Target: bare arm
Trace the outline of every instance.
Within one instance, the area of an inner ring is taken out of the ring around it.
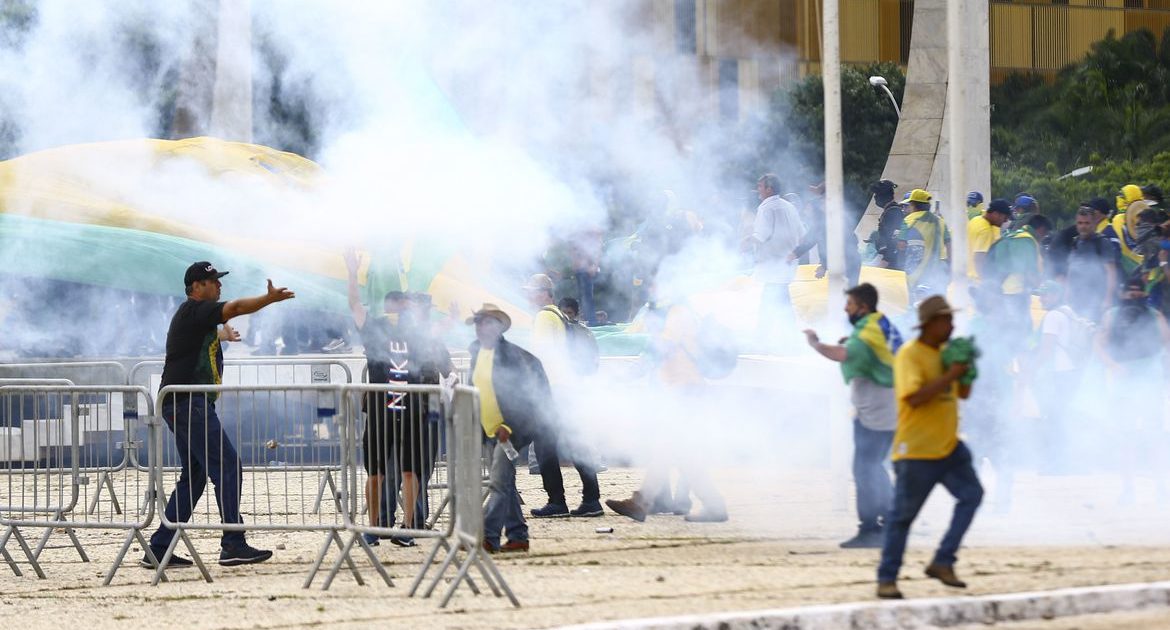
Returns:
[[[347,291],[348,303],[357,329],[361,330],[364,326],[368,313],[362,304],[360,298],[357,278],[357,274],[361,260],[354,249],[347,249],[343,254],[347,269]]]
[[[266,294],[254,297],[237,299],[228,302],[223,306],[222,321],[224,323],[235,317],[254,313],[271,304],[293,298],[295,294],[284,287],[275,287],[269,278],[267,285],[267,290]]]
[[[923,385],[920,389],[904,398],[907,404],[914,408],[919,407],[929,402],[935,397],[949,389],[956,380],[968,371],[968,365],[958,363],[951,366],[945,374]],[[964,398],[963,394],[961,386],[959,395]],[[968,396],[971,388],[967,386],[966,388]]]
[[[824,357],[836,362],[844,362],[847,358],[847,351],[845,346],[841,345],[832,345],[826,344],[820,341],[815,331],[808,329],[803,331],[810,346]]]

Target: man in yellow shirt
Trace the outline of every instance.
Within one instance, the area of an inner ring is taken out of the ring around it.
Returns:
[[[1011,206],[1005,199],[995,199],[988,206],[986,212],[969,220],[968,229],[968,276],[973,280],[977,280],[981,277],[987,258],[987,254],[991,247],[1001,236],[1001,228],[1011,217]]]
[[[902,346],[895,357],[894,377],[898,419],[893,446],[893,456],[896,479],[893,505],[886,524],[878,581],[877,596],[884,599],[902,599],[896,581],[902,562],[910,527],[935,485],[942,484],[957,500],[951,522],[925,574],[949,586],[964,589],[966,585],[953,573],[956,553],[983,497],[983,489],[974,470],[970,451],[958,438],[958,400],[970,396],[970,385],[960,385],[959,380],[971,367],[965,363],[956,363],[944,370],[941,352],[953,333],[952,310],[943,297],[936,294],[923,301],[918,308],[920,337]]]
[[[533,446],[537,464],[535,471],[541,475],[543,486],[548,496],[548,503],[542,507],[531,509],[534,518],[598,517],[604,514],[600,501],[599,485],[595,466],[589,463],[593,458],[588,447],[571,440],[573,426],[549,426]],[[551,387],[561,396],[565,396],[565,388],[571,387],[573,374],[569,356],[569,342],[567,328],[570,322],[555,304],[552,279],[544,274],[536,274],[522,287],[526,292],[530,306],[537,309],[534,321],[532,350],[545,368]],[[559,464],[562,454],[572,461],[582,481],[582,503],[574,510],[568,510],[563,478]],[[562,405],[561,409],[570,409],[571,405]],[[530,463],[530,473],[534,471]]]
[[[470,347],[472,383],[479,391],[481,423],[486,437],[495,443],[490,473],[489,495],[484,511],[484,546],[489,552],[504,551],[529,551],[528,532],[516,487],[515,466],[512,459],[552,422],[554,412],[547,376],[540,361],[532,354],[507,341],[502,335],[511,327],[511,318],[494,304],[484,304],[466,323],[475,326],[476,340]],[[501,532],[506,535],[507,543],[500,545]]]

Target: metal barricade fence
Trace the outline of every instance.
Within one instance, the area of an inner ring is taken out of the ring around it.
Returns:
[[[263,413],[270,425],[260,428],[275,447],[267,450],[243,453],[245,471],[260,470],[269,472],[282,465],[290,470],[322,471],[314,502],[316,511],[328,497],[337,495],[337,467],[331,465],[330,449],[337,448],[338,440],[334,424],[320,416],[316,419],[299,409],[292,413]],[[317,384],[346,384],[352,382],[352,369],[344,358],[294,357],[252,357],[228,359],[224,362],[223,384],[233,386],[293,386]],[[129,372],[130,382],[157,392],[164,361],[153,360],[138,363]],[[164,455],[171,462],[177,461],[173,443],[168,443]],[[148,462],[133,460],[132,464],[145,472],[148,468]],[[319,409],[318,414],[332,414],[328,409]],[[227,418],[232,422],[239,420],[237,415]],[[242,410],[244,416],[250,415],[250,410]],[[136,439],[146,440],[145,433]]]
[[[67,379],[71,382],[79,385],[120,386],[128,384],[126,368],[118,361],[56,361],[50,362],[7,363],[0,364],[0,378]]]
[[[138,445],[127,441],[131,426],[137,421],[137,409],[153,414],[153,403],[145,388],[124,386],[12,385],[0,387],[0,406],[10,423],[19,423],[19,428],[8,426],[0,443],[0,465],[4,476],[0,489],[0,524],[5,530],[0,542],[0,554],[18,576],[21,571],[5,548],[9,539],[15,539],[38,577],[45,577],[38,560],[55,529],[63,529],[82,561],[90,561],[75,529],[116,529],[128,532],[103,584],[109,584],[135,539],[145,545],[141,532],[153,520],[153,508],[132,515],[122,510],[116,496],[147,496],[152,486],[150,476],[126,467],[126,453],[135,451]],[[45,530],[34,550],[28,547],[20,528],[40,528]],[[108,501],[98,501],[103,490],[108,490]]]
[[[325,579],[322,587],[327,589],[356,544],[361,547],[388,585],[392,582],[371,548],[386,540],[398,546],[415,546],[415,538],[445,538],[451,535],[453,502],[449,498],[450,486],[447,479],[451,466],[437,466],[440,452],[449,452],[450,420],[441,385],[354,384],[346,387],[349,408],[355,412],[348,417],[354,430],[345,432],[355,438],[346,445],[349,469],[345,477],[350,485],[347,494],[355,503],[354,520],[348,524],[349,539]],[[315,566],[306,582],[310,582],[319,568]],[[439,522],[446,513],[446,523]]]
[[[479,591],[470,574],[473,564],[496,597],[507,596],[512,604],[518,607],[519,602],[491,558],[484,550],[484,522],[481,465],[484,439],[479,415],[480,409],[477,389],[462,385],[455,387],[450,408],[451,440],[451,499],[454,506],[454,522],[451,536],[438,542],[425,560],[409,591],[410,597],[415,595],[441,550],[447,553],[422,596],[429,598],[462,552],[464,556],[440,603],[440,607],[446,607],[460,584],[465,583],[478,596]]]
[[[211,579],[186,533],[190,530],[220,530],[226,533],[256,530],[323,531],[340,544],[337,532],[346,528],[348,503],[343,481],[331,501],[319,501],[323,477],[336,471],[345,474],[342,458],[348,417],[341,385],[307,385],[271,385],[167,386],[158,393],[156,420],[151,423],[149,468],[154,479],[163,523],[177,532],[156,573],[154,584],[158,584],[178,542],[183,540],[206,581]],[[316,444],[312,452],[298,444],[282,444],[272,429],[290,424],[304,427],[328,426],[332,439]],[[213,500],[198,502],[206,488],[206,477],[214,484],[225,513],[222,520]],[[183,475],[183,461],[191,467],[191,475]]]

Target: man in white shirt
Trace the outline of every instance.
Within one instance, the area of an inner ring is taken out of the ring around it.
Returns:
[[[789,285],[793,280],[798,264],[794,251],[801,243],[807,231],[796,208],[779,196],[780,184],[778,177],[773,174],[765,174],[757,181],[757,193],[760,200],[749,241],[755,248],[755,265],[753,276],[764,285],[759,314],[758,330],[762,340],[770,347],[776,347],[778,331],[792,329],[792,312]]]

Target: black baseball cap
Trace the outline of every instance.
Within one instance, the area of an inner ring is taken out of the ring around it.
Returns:
[[[894,190],[898,187],[897,184],[890,180],[886,179],[882,179],[871,186],[870,191],[875,194],[884,192],[892,194]]]
[[[196,282],[205,280],[221,278],[229,274],[227,271],[220,272],[209,261],[200,261],[194,263],[187,268],[184,277],[184,286],[190,286]]]
[[[1107,215],[1113,210],[1108,200],[1101,197],[1096,197],[1087,202],[1086,206],[1102,214]]]
[[[1012,214],[1012,210],[1011,206],[1007,200],[1002,198],[998,199],[994,199],[986,208],[986,212],[996,212],[1010,217]]]

